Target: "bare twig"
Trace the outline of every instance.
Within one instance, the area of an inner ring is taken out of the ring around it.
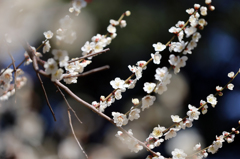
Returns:
[[[43,90],[47,103],[48,106],[53,116],[54,120],[55,122],[56,120],[56,118],[52,108],[48,99],[48,97],[44,86],[40,76],[38,72],[36,72],[36,73],[41,84],[41,86]]]
[[[65,96],[59,87],[56,85],[57,88],[60,93],[65,101],[68,107],[68,109],[70,109],[72,111],[79,122],[80,123],[82,124],[82,122],[78,117],[76,113],[72,107],[70,105],[67,100]]]
[[[9,50],[9,45],[8,48],[8,53],[11,58],[13,67],[14,69],[14,84],[15,94],[17,90],[16,89],[16,70],[15,61],[12,55]],[[15,99],[15,104],[16,102],[16,97]]]
[[[68,110],[69,123],[74,137],[78,144],[78,145],[86,157],[87,159],[88,157],[81,145],[78,140],[76,136],[72,125],[71,116],[69,109]]]
[[[93,73],[94,73],[105,70],[110,68],[109,65],[105,65],[107,66],[104,66],[97,68],[91,70],[81,74],[75,75],[71,75],[73,76],[70,75],[66,75],[62,77],[64,78],[68,78],[77,77],[81,77],[89,75]]]

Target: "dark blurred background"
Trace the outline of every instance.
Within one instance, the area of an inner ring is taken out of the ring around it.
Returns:
[[[117,28],[117,36],[109,46],[110,51],[94,58],[92,63],[84,71],[105,65],[110,65],[110,69],[87,76],[79,78],[77,84],[68,85],[70,89],[87,102],[98,101],[101,95],[107,96],[112,90],[110,81],[118,77],[125,80],[131,74],[127,66],[136,64],[139,60],[148,60],[154,51],[152,44],[158,42],[167,43],[173,35],[167,30],[181,20],[186,22],[189,16],[184,10],[193,7],[194,3],[205,5],[203,0],[150,0],[146,1],[140,0],[129,1],[125,0],[93,0],[81,12],[77,17],[69,13],[68,9],[71,5],[70,1],[57,1],[31,2],[27,0],[23,6],[29,6],[20,13],[28,16],[21,21],[17,15],[18,12],[14,13],[8,8],[9,2],[2,0],[2,12],[6,9],[13,19],[3,20],[1,25],[10,25],[6,30],[10,33],[12,28],[26,31],[21,35],[33,46],[38,47],[44,39],[43,32],[49,30],[56,31],[59,26],[58,21],[68,13],[74,20],[74,27],[77,32],[77,39],[72,45],[64,44],[60,46],[55,45],[55,40],[50,40],[52,48],[67,49],[70,57],[81,56],[81,47],[97,33],[106,34],[110,19],[118,19],[123,12],[130,10],[132,15],[124,18],[127,22],[127,28]],[[157,125],[168,127],[173,124],[169,115],[178,115],[183,118],[188,110],[188,103],[199,107],[200,99],[206,100],[208,94],[214,94],[216,85],[224,86],[230,80],[226,75],[232,71],[237,72],[240,67],[239,36],[240,0],[213,0],[212,4],[216,9],[205,17],[208,24],[201,32],[202,37],[191,55],[189,55],[186,67],[182,68],[179,74],[173,76],[166,92],[161,96],[156,94],[157,100],[151,108],[141,112],[141,119],[130,122],[124,129],[133,129],[133,134],[143,142]],[[68,123],[67,108],[60,94],[56,92],[55,86],[51,84],[49,79],[42,78],[47,91],[49,99],[57,118],[56,123],[52,118],[39,82],[31,66],[20,67],[28,74],[29,78],[27,85],[16,93],[17,104],[13,96],[11,100],[0,103],[1,114],[0,145],[1,154],[7,158],[32,158],[50,159],[61,158],[66,159],[84,158],[72,137],[71,130]],[[208,104],[208,114],[200,116],[200,120],[194,122],[192,128],[180,131],[176,138],[166,141],[159,148],[153,149],[166,157],[171,157],[171,152],[176,148],[183,149],[188,152],[196,144],[200,142],[203,147],[211,144],[215,139],[216,135],[221,135],[223,131],[231,131],[231,127],[236,127],[240,118],[240,76],[233,81],[234,91],[225,90],[222,97],[217,97],[218,103],[214,109]],[[138,153],[130,152],[122,142],[114,136],[119,129],[67,96],[70,103],[84,124],[79,124],[72,114],[74,129],[82,145],[91,159],[144,159],[149,154],[145,149]],[[170,54],[167,48],[162,53],[161,65],[149,64],[141,79],[133,90],[127,90],[120,101],[116,101],[111,107],[106,109],[105,113],[111,117],[111,111],[127,112],[130,108],[132,98],[141,98],[146,95],[142,88],[145,82],[153,82],[156,68],[165,66],[169,68],[168,58]],[[240,144],[239,136],[237,135],[234,142],[230,144],[224,143],[222,148],[215,155],[209,154],[209,159],[233,159],[240,158],[238,153]],[[24,49],[15,41],[16,46],[11,50],[18,64],[23,58]],[[0,68],[6,67],[11,61],[10,57],[5,57],[4,48],[1,46]],[[17,154],[11,153],[9,146],[14,146],[17,141]],[[44,54],[43,60],[52,57],[51,53]],[[9,14],[5,14],[5,19]]]

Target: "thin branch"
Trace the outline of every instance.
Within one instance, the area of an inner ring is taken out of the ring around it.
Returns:
[[[73,135],[78,144],[78,145],[86,157],[87,159],[88,157],[81,145],[78,140],[76,136],[72,125],[71,116],[69,109],[68,110],[69,124],[71,128]]]
[[[99,67],[86,72],[81,74],[75,75],[71,75],[73,76],[70,75],[66,75],[62,77],[64,78],[68,78],[77,77],[81,77],[85,76],[98,72],[109,69],[110,68],[109,65],[107,65],[105,66]]]
[[[68,107],[68,109],[70,109],[72,111],[79,122],[80,123],[82,124],[82,122],[78,117],[76,113],[72,107],[70,105],[67,100],[65,96],[59,87],[56,85],[57,88],[60,93],[65,101]]]
[[[15,61],[12,55],[9,50],[9,45],[8,48],[8,53],[11,58],[13,67],[14,69],[14,84],[15,94],[17,90],[16,89],[16,70]],[[16,102],[16,97],[15,99],[15,104]]]
[[[56,120],[56,118],[52,108],[48,99],[48,97],[44,86],[40,76],[38,72],[36,72],[36,73],[41,84],[41,86],[43,90],[47,103],[48,106],[51,112],[54,119],[55,122]]]
[[[95,56],[99,54],[104,53],[110,50],[108,47],[107,49],[105,49],[101,51],[94,53],[92,53],[88,55],[81,57],[78,58],[70,61],[67,62],[70,63],[83,59],[90,57]]]
[[[138,141],[138,143],[147,149],[147,151],[148,151],[153,154],[153,155],[158,156],[154,151],[150,149],[142,142],[128,133],[126,130],[121,127],[117,127],[116,125],[112,119],[103,113],[98,111],[94,106],[88,103],[80,98],[75,94],[67,87],[58,81],[55,81],[55,84],[65,91],[67,93],[74,99],[78,102],[82,104],[94,112],[98,114],[98,115],[112,123],[114,125],[119,129],[129,136],[130,137]]]

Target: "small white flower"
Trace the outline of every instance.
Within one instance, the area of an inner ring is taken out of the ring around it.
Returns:
[[[216,91],[220,91],[224,88],[220,86],[216,86]]]
[[[198,32],[197,32],[193,34],[192,39],[193,41],[198,42],[201,37],[201,34]]]
[[[162,57],[160,53],[159,55],[159,52],[154,53],[156,54],[151,54],[152,60],[153,58],[153,63],[156,64],[160,64],[160,61]]]
[[[187,113],[187,114],[189,117],[189,119],[193,121],[194,120],[198,120],[200,113],[197,108],[189,104],[188,106],[189,110]]]
[[[178,123],[178,122],[182,121],[182,117],[181,119],[178,115],[171,115],[172,120],[174,123]]]
[[[199,143],[200,144],[196,144],[193,149],[194,151],[198,151],[201,150],[201,144]]]
[[[54,59],[60,61],[66,60],[65,59],[67,55],[68,57],[68,55],[67,51],[63,50],[59,50],[56,49],[52,50],[52,52],[53,56],[54,54]]]
[[[44,66],[46,74],[50,74],[55,73],[58,69],[58,67],[56,61],[52,58],[51,58],[46,61],[48,62],[45,62]]]
[[[156,70],[155,79],[160,81],[164,81],[163,80],[168,74],[169,73],[167,67],[162,67],[164,68],[157,68]]]
[[[197,28],[193,27],[186,27],[185,31],[186,35],[187,38],[193,34],[197,31]]]
[[[138,105],[139,103],[139,99],[138,98],[134,98],[133,100],[132,98],[132,102],[134,105]]]
[[[170,129],[167,133],[163,134],[165,135],[165,140],[167,140],[176,136],[178,134],[176,132],[180,130],[175,128],[170,128]]]
[[[114,27],[114,26],[110,24],[107,28],[107,31],[110,33],[116,33],[116,27]]]
[[[183,150],[179,149],[174,149],[174,151],[172,151],[173,158],[171,159],[185,159],[187,157],[187,153],[186,155]]]
[[[59,69],[54,73],[52,73],[51,78],[52,81],[61,80],[62,79],[62,75],[64,71],[60,68],[61,69]]]
[[[130,16],[131,14],[131,12],[130,11],[126,11],[125,14],[126,16]]]
[[[212,0],[205,0],[206,5],[207,4],[211,4]]]
[[[112,24],[114,26],[119,25],[119,22],[115,20],[111,19],[110,20],[110,24]]]
[[[140,116],[139,112],[140,114],[140,109],[136,108],[134,109],[133,109],[130,111],[128,119],[132,121],[135,119],[138,119]]]
[[[138,61],[136,65],[139,67],[140,67],[144,70],[146,70],[147,67],[143,65],[147,64],[146,63],[146,61],[141,60],[143,61]],[[143,66],[144,66],[144,67],[143,68]]]
[[[211,95],[207,96],[207,102],[210,103],[214,108],[217,103],[217,101],[216,96],[215,98],[213,94],[209,94]]]
[[[126,27],[127,24],[125,20],[121,20],[120,23],[120,27],[122,28]]]
[[[207,7],[202,6],[200,9],[200,12],[202,16],[206,16],[207,14]]]
[[[150,93],[153,91],[156,85],[155,83],[151,83],[148,82],[144,83],[144,88],[143,88],[145,92]]]
[[[83,47],[80,49],[84,52],[85,52],[89,53],[92,49],[93,50],[95,46],[95,44],[94,42],[91,42],[90,44],[88,40]]]
[[[143,112],[145,108],[149,108],[152,104],[153,106],[153,104],[156,99],[156,97],[154,96],[146,95],[148,96],[144,96],[142,99],[142,110]]]
[[[205,104],[203,108],[202,106],[201,112],[202,110],[202,114],[206,114],[207,112],[208,106],[206,105]]]
[[[165,127],[160,127],[160,125],[157,126],[159,127],[154,127],[153,132],[152,130],[151,136],[152,136],[157,139],[158,138],[159,138],[163,135],[163,131],[167,130],[166,129]]]
[[[116,123],[116,126],[121,127],[122,125],[126,125],[128,122],[128,118],[127,120],[126,115],[123,114],[118,112],[112,112],[113,120],[114,118],[114,123]]]
[[[119,100],[122,98],[121,91],[119,88],[114,94],[116,99]]]
[[[229,90],[233,90],[234,86],[232,83],[229,83],[227,86],[227,87]]]
[[[142,68],[141,67],[137,67],[137,68],[135,72],[136,79],[139,80],[142,76]]]
[[[210,153],[214,154],[218,151],[217,150],[213,145],[209,146],[208,151],[208,152],[212,152]]]
[[[185,11],[190,15],[192,15],[193,14],[195,10],[192,8],[190,8]]]
[[[157,44],[153,44],[153,46],[156,52],[160,52],[164,50],[166,47],[165,45],[159,42]]]
[[[121,78],[116,77],[118,78],[115,78],[115,80],[113,80],[109,83],[112,85],[113,89],[119,89],[117,88],[121,89],[125,89],[124,85],[125,83],[125,81],[120,79]]]
[[[43,48],[43,53],[49,52],[51,47],[50,43],[49,42],[48,40],[44,45]],[[44,44],[44,41],[43,42]]]
[[[235,74],[233,73],[235,72],[232,72],[228,73],[228,77],[230,78],[233,78]]]
[[[50,31],[45,32],[43,33],[46,39],[51,39],[53,37],[53,33]]]
[[[79,77],[71,77],[69,78],[64,78],[64,81],[66,84],[77,83],[77,78]],[[68,75],[71,76],[73,76],[78,74],[78,72],[72,72]]]

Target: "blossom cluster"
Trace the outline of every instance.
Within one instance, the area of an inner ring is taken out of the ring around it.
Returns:
[[[1,70],[0,74],[0,101],[4,101],[9,99],[8,98],[14,94],[16,90],[15,89],[15,88],[19,89],[24,85],[26,84],[27,78],[24,76],[20,76],[24,73],[21,69],[17,69],[16,71],[16,75],[15,78],[14,83],[12,83],[13,79],[13,74],[14,70],[10,68],[9,68],[5,70]]]
[[[143,146],[140,145],[137,140],[129,136],[129,135],[133,136],[132,130],[130,128],[130,131],[129,129],[127,133],[130,135],[125,134],[121,131],[118,131],[116,135],[115,136],[121,140],[124,144],[126,144],[131,151],[131,152],[135,152],[136,153],[144,148],[143,147]]]

